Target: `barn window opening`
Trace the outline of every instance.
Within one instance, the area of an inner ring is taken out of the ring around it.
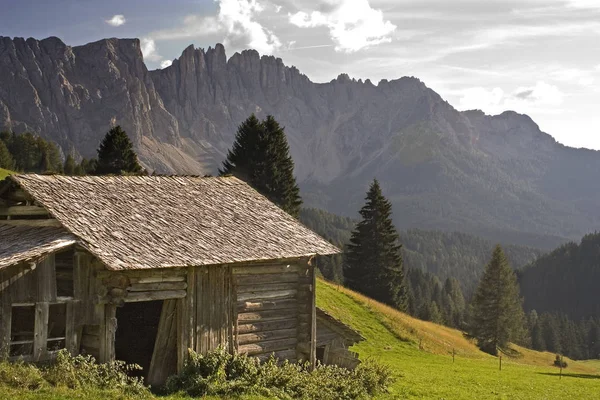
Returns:
[[[324,346],[320,346],[316,348],[316,357],[317,361],[321,363],[321,364],[325,364],[325,351],[326,347]]]
[[[66,347],[66,304],[62,303],[60,304],[51,304],[49,307],[48,329],[47,350],[50,351],[55,351]]]
[[[58,297],[74,297],[74,281],[73,277],[74,265],[74,252],[72,249],[67,251],[56,253],[55,258],[55,263],[56,279],[57,283],[56,288]]]
[[[35,329],[35,313],[34,306],[12,306],[11,329],[10,357],[29,356],[33,355],[34,327]]]
[[[136,364],[142,367],[142,371],[132,371],[132,375],[147,377],[151,361],[158,330],[163,301],[149,301],[145,302],[138,302],[126,303],[123,307],[117,308],[117,328],[115,338],[115,358],[130,364]]]

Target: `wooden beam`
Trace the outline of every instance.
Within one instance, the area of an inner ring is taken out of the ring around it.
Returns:
[[[176,330],[176,312],[177,300],[164,300],[159,322],[157,334],[147,378],[148,383],[153,386],[158,386],[164,384],[167,378],[176,371]]]
[[[168,282],[146,283],[135,283],[130,285],[127,289],[128,291],[133,292],[159,291],[176,290],[183,290],[187,289],[187,283],[183,281],[179,282]]]
[[[55,219],[20,219],[16,220],[0,220],[0,225],[20,226],[39,227],[62,227],[61,223]]]
[[[258,343],[248,344],[239,346],[239,353],[245,353],[251,355],[270,353],[274,351],[285,350],[290,350],[295,348],[297,343],[297,338],[289,338],[287,339],[276,340],[270,341],[266,341]]]
[[[33,358],[36,362],[44,360],[47,355],[47,343],[49,311],[49,302],[40,302],[35,304],[34,340]]]
[[[115,360],[115,338],[117,327],[116,310],[116,306],[112,305],[106,305],[102,307],[103,310],[99,333],[99,341],[100,339],[99,348],[99,361],[103,363],[109,362]]]
[[[45,208],[37,206],[13,206],[9,207],[4,207],[0,208],[0,216],[47,216],[49,213]]]
[[[150,301],[161,300],[174,299],[185,298],[187,294],[185,290],[165,290],[163,291],[158,291],[136,292],[130,292],[124,299],[125,303],[135,302]]]
[[[80,330],[76,320],[77,308],[76,310],[77,305],[76,301],[72,300],[68,300],[66,304],[66,335],[65,346],[71,355],[77,355],[79,352],[79,340]]]
[[[297,331],[295,327],[290,329],[282,329],[270,331],[264,331],[244,334],[240,334],[238,338],[240,345],[244,345],[248,344],[272,340],[285,339],[296,339]]]
[[[12,316],[12,308],[8,296],[3,297],[0,293],[0,360],[7,359],[10,355],[11,328]]]
[[[309,273],[312,279],[311,291],[312,293],[310,308],[311,306],[311,328],[310,337],[311,335],[309,361],[312,368],[316,368],[316,345],[317,341],[316,318],[316,277],[315,266],[309,262],[310,267],[309,269]]]

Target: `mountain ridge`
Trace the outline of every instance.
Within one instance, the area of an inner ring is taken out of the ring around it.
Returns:
[[[600,152],[571,149],[556,142],[528,116],[509,111],[493,117],[477,111],[460,112],[417,78],[382,79],[375,85],[369,80],[355,80],[344,73],[327,83],[315,83],[293,66],[286,66],[280,58],[260,54],[251,49],[228,56],[220,43],[206,50],[188,46],[169,68],[149,71],[144,64],[139,39],[107,39],[71,48],[55,37],[42,40],[0,37],[0,78],[0,106],[0,129],[29,130],[57,142],[65,153],[75,150],[78,155],[92,157],[103,134],[114,124],[120,124],[128,132],[145,167],[164,173],[215,173],[232,143],[237,126],[251,113],[272,114],[285,126],[297,175],[306,203],[342,215],[353,215],[359,207],[369,181],[375,176],[380,180],[397,213],[396,222],[400,228],[459,230],[495,239],[515,236],[513,242],[541,247],[532,238],[547,237],[546,249],[594,230],[600,220],[600,186],[592,179],[600,170]]]

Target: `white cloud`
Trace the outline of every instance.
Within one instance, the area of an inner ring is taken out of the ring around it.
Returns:
[[[567,5],[574,8],[595,9],[600,9],[600,2],[597,0],[567,0]]]
[[[122,25],[126,23],[126,20],[124,15],[118,14],[119,15],[115,15],[111,18],[107,20],[105,20],[106,23],[112,26],[117,27]]]
[[[591,73],[585,70],[580,69],[576,68],[566,68],[562,69],[558,69],[550,73],[550,77],[558,81],[566,82],[571,83],[576,83],[580,85],[585,86],[594,84],[595,80]]]
[[[163,60],[160,64],[160,68],[163,69],[168,67],[172,65],[172,61],[170,60]]]
[[[396,30],[396,26],[390,21],[384,19],[382,10],[372,8],[367,0],[329,0],[327,5],[330,10],[325,12],[313,11],[309,13],[302,11],[292,14],[288,14],[289,22],[294,25],[304,28],[321,27],[328,27],[331,39],[336,43],[335,51],[353,52],[382,43],[390,42],[392,33]]]
[[[256,18],[266,8],[256,0],[217,0],[219,4],[219,11],[217,16],[189,15],[185,17],[181,26],[176,28],[154,32],[149,36],[156,40],[169,40],[199,37],[218,34],[223,35],[223,43],[228,47],[238,49],[250,47],[264,54],[269,54],[281,47],[281,42],[274,32],[262,25]]]
[[[152,38],[147,37],[141,39],[141,50],[144,57],[144,60],[156,62],[161,61],[163,57],[158,54],[157,49],[155,42]]]
[[[282,7],[281,5],[274,5],[275,9],[275,12],[278,13],[281,11]]]
[[[497,114],[507,110],[512,110],[525,113],[533,111],[538,111],[549,110],[562,104],[564,100],[564,95],[557,87],[542,81],[538,81],[535,86],[527,87],[520,87],[508,94],[502,89],[498,87],[491,89],[487,89],[483,87],[476,87],[463,90],[458,106],[459,110],[480,109],[487,113],[493,114]]]

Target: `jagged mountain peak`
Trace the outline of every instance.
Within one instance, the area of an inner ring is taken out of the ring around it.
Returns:
[[[285,128],[306,202],[343,214],[353,214],[360,204],[369,181],[378,176],[393,202],[399,226],[463,230],[495,237],[508,232],[577,236],[600,223],[600,189],[594,177],[600,172],[600,155],[564,148],[541,130],[529,117],[512,112],[489,116],[480,111],[459,112],[417,77],[380,80],[377,84],[342,74],[328,83],[315,83],[293,66],[286,66],[281,58],[263,55],[254,50],[243,50],[227,58],[223,44],[205,49],[188,46],[169,68],[147,71],[138,39],[106,39],[71,48],[55,37],[42,40],[0,37],[0,127],[20,132],[28,130],[56,141],[64,149],[76,149],[81,156],[92,157],[104,133],[117,122],[131,135],[144,166],[157,172],[214,173],[231,145],[238,125],[253,112],[260,118],[272,113]],[[566,194],[575,193],[574,201]]]

